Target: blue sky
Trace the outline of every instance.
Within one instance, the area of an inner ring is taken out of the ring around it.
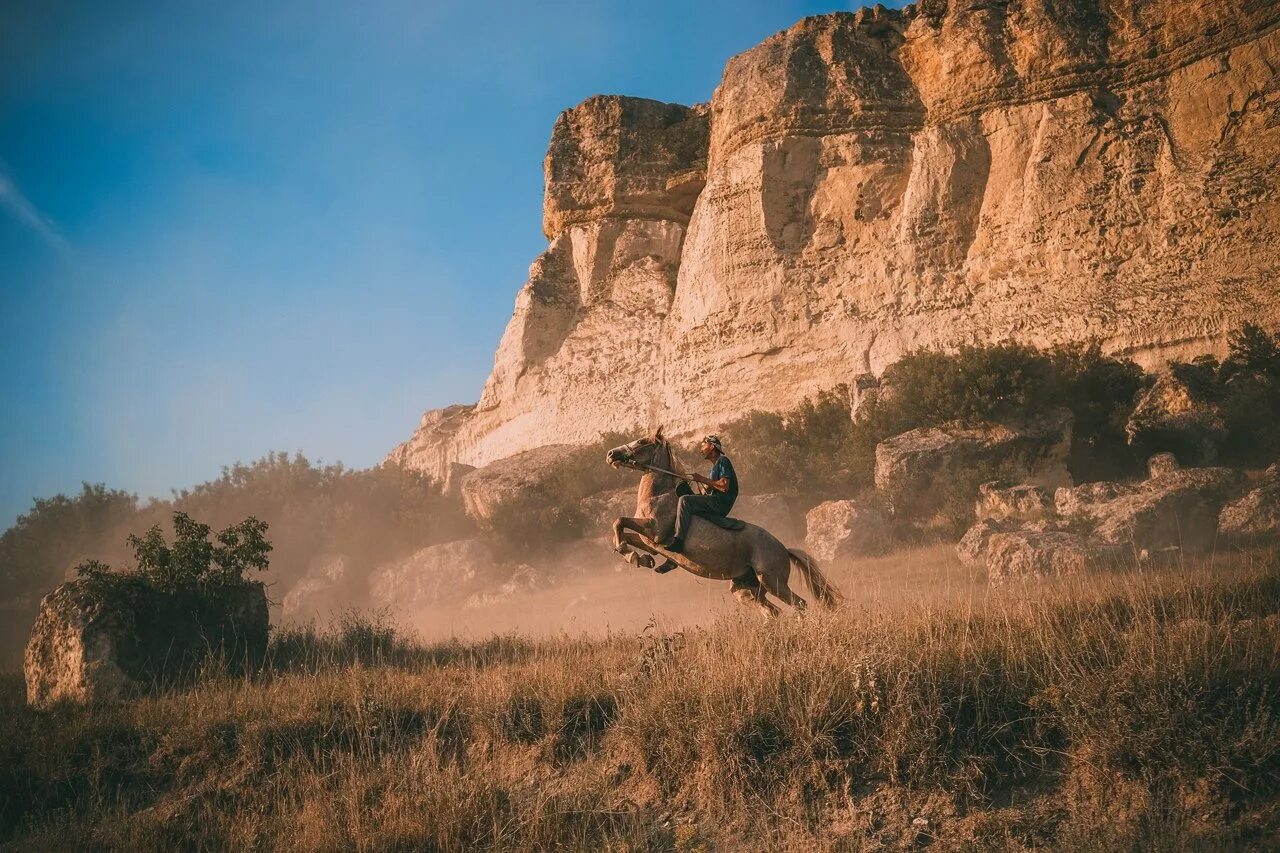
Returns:
[[[7,526],[35,497],[76,490],[83,479],[152,496],[218,476],[221,466],[281,449],[364,468],[410,434],[424,409],[477,398],[528,265],[546,245],[540,229],[543,154],[556,113],[594,93],[620,93],[686,103],[708,100],[727,58],[809,14],[854,8],[857,2],[554,2],[495,4],[468,2],[76,2],[16,0],[0,8],[0,526]]]

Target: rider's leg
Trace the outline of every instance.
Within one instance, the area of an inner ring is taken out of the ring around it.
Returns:
[[[716,512],[717,503],[713,496],[695,495],[684,495],[678,501],[674,535],[667,549],[674,552],[680,552],[694,515]]]

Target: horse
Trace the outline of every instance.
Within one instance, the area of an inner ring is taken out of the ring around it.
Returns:
[[[675,473],[673,452],[660,427],[652,434],[607,451],[606,462],[610,465],[643,471],[637,493],[636,517],[620,517],[613,524],[614,549],[630,562],[653,566],[651,555],[667,558],[691,573],[707,579],[732,581],[732,592],[739,603],[756,608],[765,617],[777,616],[779,609],[766,597],[769,593],[797,610],[805,610],[808,602],[789,588],[788,581],[792,567],[797,568],[816,601],[826,607],[835,607],[842,599],[840,592],[825,578],[816,561],[802,550],[788,548],[765,529],[745,522],[740,530],[728,530],[704,518],[695,516],[680,554],[670,553],[656,543],[666,540],[673,533],[678,496],[676,487],[681,478]]]

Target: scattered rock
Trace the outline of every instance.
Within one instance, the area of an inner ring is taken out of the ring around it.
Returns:
[[[881,555],[888,550],[890,543],[887,521],[880,512],[852,500],[826,501],[810,510],[806,518],[806,548],[817,560],[826,561]]]
[[[1180,465],[1175,454],[1168,452],[1162,452],[1154,455],[1149,458],[1147,463],[1148,477],[1153,478],[1165,475],[1180,470]]]
[[[500,584],[505,580],[489,546],[481,540],[460,540],[423,548],[409,557],[380,567],[371,574],[369,581],[370,598],[375,605],[397,608],[416,609],[460,602],[475,593]]]
[[[442,492],[445,497],[458,500],[462,499],[462,483],[466,476],[478,469],[474,466],[449,461],[442,487]]]
[[[1115,558],[1115,551],[1079,535],[1060,531],[1038,531],[1024,529],[1014,531],[993,533],[989,538],[985,563],[989,581],[999,583],[1020,579],[1053,577],[1080,574],[1097,567],[1109,557]]]
[[[1223,504],[1239,491],[1243,479],[1241,473],[1225,468],[1194,468],[1167,470],[1156,467],[1163,472],[1139,484],[1093,483],[1071,489],[1059,489],[1055,495],[1055,504],[1060,514],[1090,528],[1095,539],[1107,544],[1130,546],[1136,555],[1144,551],[1151,555],[1177,549],[1184,553],[1201,553],[1212,547],[1216,536],[1218,514]]]
[[[24,668],[28,703],[41,709],[61,701],[83,703],[114,698],[145,684],[191,676],[210,655],[224,661],[235,671],[252,670],[260,664],[266,652],[268,632],[268,606],[263,583],[251,582],[188,592],[161,592],[140,579],[126,578],[105,592],[99,584],[85,580],[64,582],[43,598],[26,650]]]
[[[1225,425],[1215,405],[1207,400],[1202,389],[1210,385],[1207,377],[1199,376],[1203,371],[1196,365],[1182,365],[1178,371],[1162,374],[1150,389],[1141,396],[1125,428],[1130,445],[1140,450],[1176,452],[1176,456],[1194,464],[1208,464],[1216,459],[1219,445],[1225,436]]]
[[[584,524],[585,533],[589,536],[612,536],[612,525],[617,518],[634,516],[637,499],[637,488],[633,486],[599,492],[583,498],[579,505],[585,519]]]
[[[1013,525],[1005,521],[988,518],[984,518],[977,521],[964,535],[956,547],[957,555],[963,564],[972,568],[985,568],[987,552],[991,536],[997,533],[1004,532],[1014,529]]]
[[[534,567],[522,564],[514,568],[509,578],[492,590],[472,593],[462,605],[463,609],[477,609],[507,602],[518,597],[538,591],[544,585],[540,574]]]
[[[1242,497],[1224,506],[1220,512],[1218,521],[1220,534],[1234,544],[1243,545],[1280,538],[1280,465],[1272,465],[1266,472],[1258,485]]]
[[[592,448],[560,444],[546,446],[523,452],[472,471],[461,479],[461,489],[465,510],[471,518],[482,523],[491,522],[498,508],[510,502],[543,500],[563,505],[577,501],[610,487],[620,488],[625,476],[607,468]],[[634,483],[631,487],[634,497]]]
[[[1054,503],[1047,489],[1038,485],[1026,484],[1010,486],[1000,481],[991,481],[980,486],[975,508],[975,514],[977,519],[1017,519],[1031,521],[1045,518],[1054,513]]]
[[[1038,420],[1019,427],[990,423],[979,427],[946,426],[916,429],[885,440],[876,446],[875,484],[891,501],[894,511],[922,517],[937,509],[943,498],[939,483],[961,477],[998,473],[1031,483],[1051,487],[1069,485],[1071,479],[1066,467],[1073,417],[1069,410],[1060,409]]]
[[[281,614],[283,619],[296,622],[316,618],[322,618],[344,610],[352,604],[352,599],[348,588],[352,579],[348,571],[346,558],[341,555],[321,555],[313,560],[306,574],[286,594],[281,604]]]

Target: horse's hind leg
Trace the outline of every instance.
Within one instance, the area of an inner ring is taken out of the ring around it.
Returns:
[[[766,618],[771,618],[779,614],[777,607],[767,600],[765,592],[755,575],[750,573],[733,581],[732,591],[736,599],[743,605],[754,607]]]
[[[807,601],[789,588],[787,578],[790,567],[789,562],[784,565],[784,571],[760,571],[756,572],[762,586],[779,599],[799,611],[807,609]]]

